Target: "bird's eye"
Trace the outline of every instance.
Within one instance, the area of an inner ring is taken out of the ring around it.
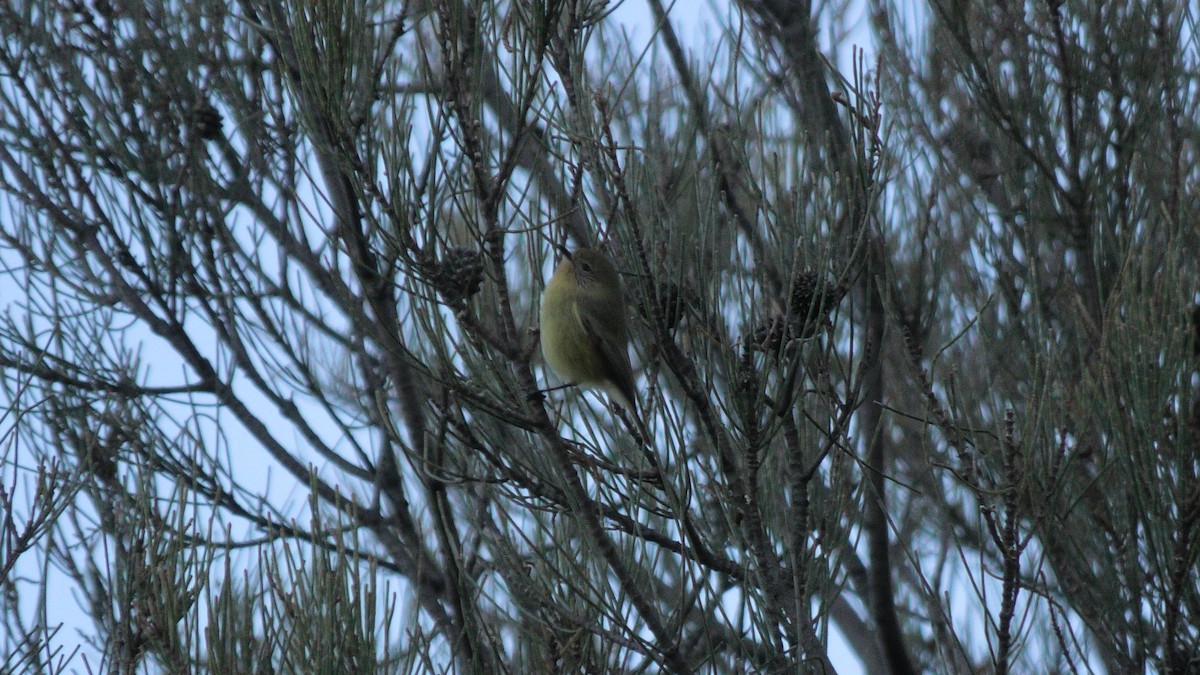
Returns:
[[[590,273],[592,270],[591,265],[585,262],[580,264],[581,269],[586,273]]]

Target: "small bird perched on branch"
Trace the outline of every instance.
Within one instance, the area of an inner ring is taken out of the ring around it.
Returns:
[[[569,253],[564,247],[562,260],[544,290],[541,308],[541,347],[546,362],[557,375],[573,384],[600,389],[636,419],[638,415],[633,371],[628,355],[628,328],[621,282],[617,270],[607,258],[594,249],[581,248]]]

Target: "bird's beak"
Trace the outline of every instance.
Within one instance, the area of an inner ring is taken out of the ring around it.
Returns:
[[[564,258],[568,260],[573,260],[570,251],[563,245],[558,245],[557,248]]]

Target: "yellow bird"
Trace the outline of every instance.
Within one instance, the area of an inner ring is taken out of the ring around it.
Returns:
[[[545,361],[558,376],[573,384],[601,389],[615,402],[637,419],[636,395],[633,373],[627,350],[628,332],[621,281],[618,272],[610,261],[595,249],[581,248],[572,252],[562,249],[564,257],[544,290],[541,307],[541,346]]]

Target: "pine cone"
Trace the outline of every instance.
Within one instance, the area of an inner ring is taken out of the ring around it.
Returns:
[[[816,334],[818,330],[831,324],[829,317],[846,293],[846,289],[841,286],[832,286],[826,282],[815,272],[807,271],[797,275],[792,290],[789,306],[793,337],[808,338]]]
[[[785,342],[793,337],[786,323],[781,315],[776,315],[767,319],[756,328],[752,335],[750,345],[755,351],[770,353],[779,351]]]
[[[479,251],[463,247],[452,247],[446,253],[443,260],[431,262],[429,274],[429,281],[448,304],[457,306],[480,291],[483,278],[483,260]]]
[[[205,140],[214,140],[218,138],[221,132],[223,119],[221,114],[216,108],[206,101],[192,111],[190,119],[191,131],[195,137]]]
[[[793,285],[787,315],[776,314],[763,321],[753,332],[750,342],[751,349],[763,352],[777,352],[791,340],[812,338],[822,328],[831,325],[829,317],[846,293],[845,286],[831,286],[813,272],[803,272],[797,276]]]

